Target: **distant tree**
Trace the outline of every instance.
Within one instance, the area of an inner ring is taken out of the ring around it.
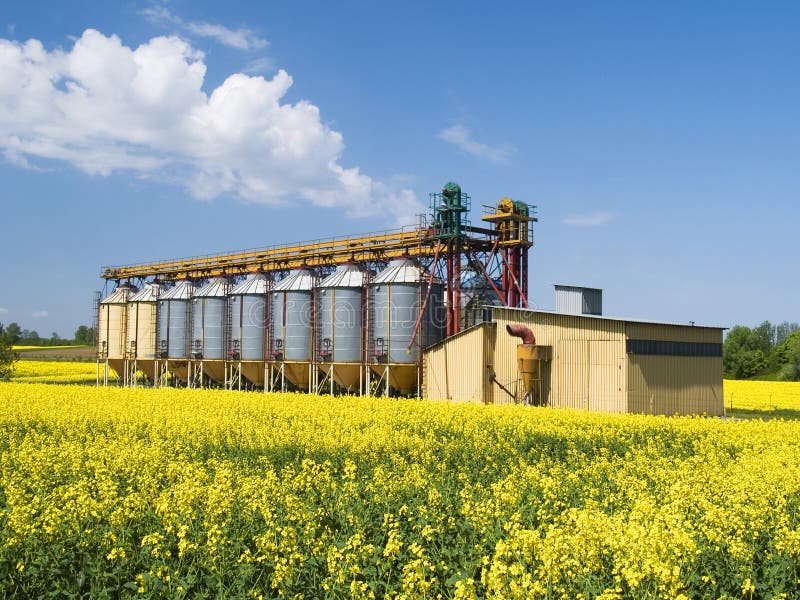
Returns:
[[[11,345],[16,344],[20,340],[22,331],[20,327],[16,322],[11,322],[5,329],[5,337]]]
[[[760,350],[767,357],[772,351],[775,345],[776,333],[776,328],[768,321],[764,321],[757,327],[752,330],[751,344],[754,350]]]
[[[76,344],[83,345],[92,345],[94,341],[94,329],[85,325],[81,325],[76,329],[74,336],[74,340]]]
[[[8,335],[8,328],[4,329],[0,322],[0,380],[9,380],[13,374],[14,368],[14,364],[18,357],[17,353],[13,351],[13,336]]]
[[[41,340],[40,335],[35,330],[29,332],[28,336],[24,338],[27,342],[28,341],[32,342],[32,345],[37,345]]]
[[[800,323],[784,321],[776,326],[776,335],[775,342],[776,346],[780,346],[791,334],[800,331]]]
[[[785,381],[800,381],[800,331],[796,331],[788,335],[784,341],[776,348],[775,353],[778,358],[778,362],[780,366],[778,373],[778,379]]]
[[[725,376],[729,378],[738,379],[753,377],[766,370],[769,364],[768,359],[773,348],[772,339],[774,328],[767,321],[753,330],[745,326],[736,326],[729,331],[723,344],[723,361]]]

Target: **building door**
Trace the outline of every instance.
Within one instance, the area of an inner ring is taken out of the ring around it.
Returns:
[[[589,346],[589,409],[604,412],[625,412],[618,401],[621,396],[621,375],[620,360],[618,356],[618,343],[613,341],[597,340],[588,342]]]
[[[588,394],[589,382],[588,355],[588,343],[583,340],[557,340],[558,375],[554,377],[556,381],[556,392],[553,405],[558,406],[586,410],[589,406],[589,398]]]
[[[620,368],[619,347],[618,342],[609,340],[559,340],[557,343],[558,375],[553,374],[556,392],[552,402],[553,405],[585,410],[612,412],[624,411],[618,400],[622,397],[621,386],[622,373]]]

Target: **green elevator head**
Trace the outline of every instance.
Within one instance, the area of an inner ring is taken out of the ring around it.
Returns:
[[[447,182],[442,189],[442,194],[447,203],[451,205],[457,204],[461,204],[461,189],[460,185],[454,182]]]

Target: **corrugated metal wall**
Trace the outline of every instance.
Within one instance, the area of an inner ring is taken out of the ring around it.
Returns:
[[[566,313],[578,315],[583,313],[583,295],[579,288],[564,286],[555,286],[555,310],[559,313]]]
[[[618,412],[626,412],[627,376],[623,321],[515,309],[493,308],[493,316],[498,326],[494,365],[498,381],[507,387],[516,391],[517,401],[522,401],[522,390],[518,380],[516,360],[516,347],[520,339],[509,336],[505,330],[507,324],[520,323],[529,327],[533,332],[539,345],[551,346],[553,350],[553,361],[543,363],[544,396],[550,406]],[[493,386],[494,403],[505,403],[514,401],[497,386]]]
[[[594,288],[588,288],[572,286],[555,285],[555,309],[557,313],[562,313],[579,315],[583,314],[596,315],[602,315],[602,290]]]
[[[656,356],[648,355],[629,355],[628,381],[629,397],[629,412],[652,414],[706,414],[712,416],[721,416],[725,413],[722,389],[723,366],[721,357]],[[717,328],[635,323],[628,322],[626,326],[627,338],[634,339],[722,344],[722,330]]]
[[[721,358],[711,357],[686,357],[629,355],[629,412],[637,413],[674,415],[679,414],[706,414],[710,416],[721,416],[725,413],[722,389],[722,367]]]
[[[645,323],[517,309],[493,308],[494,323],[477,326],[427,350],[424,365],[425,396],[429,398],[506,404],[523,402],[524,390],[518,375],[516,348],[520,340],[509,335],[506,330],[507,324],[524,324],[532,330],[539,345],[552,347],[552,360],[542,362],[543,398],[549,406],[608,412],[630,412],[652,414],[694,414],[721,415],[725,412],[722,396],[722,357],[688,356],[658,356],[626,354],[626,340],[631,339],[722,344],[722,329]]]
[[[482,323],[426,350],[424,357],[424,385],[423,396],[427,399],[481,402],[491,402],[489,376],[492,370],[492,355],[491,348],[494,342],[496,327],[495,323]]]

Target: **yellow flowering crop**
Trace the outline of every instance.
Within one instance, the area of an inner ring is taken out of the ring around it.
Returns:
[[[734,380],[724,380],[724,392],[725,404],[728,412],[734,415],[740,412],[757,416],[768,416],[777,413],[779,417],[781,412],[798,413],[791,416],[800,416],[800,382],[785,382]]]
[[[95,383],[97,379],[97,373],[98,367],[96,362],[49,361],[19,360],[15,365],[13,380],[18,382],[37,383]],[[114,381],[118,378],[114,372],[110,371],[109,379]],[[101,373],[103,367],[100,365]]]
[[[74,345],[60,345],[44,346],[22,345],[13,345],[12,349],[16,351],[41,350],[65,349],[72,348],[77,348],[82,346]]]
[[[613,415],[526,407],[436,403],[423,401],[200,390],[106,388],[0,383],[0,596],[299,598],[685,598],[798,597],[800,574],[800,422]]]

